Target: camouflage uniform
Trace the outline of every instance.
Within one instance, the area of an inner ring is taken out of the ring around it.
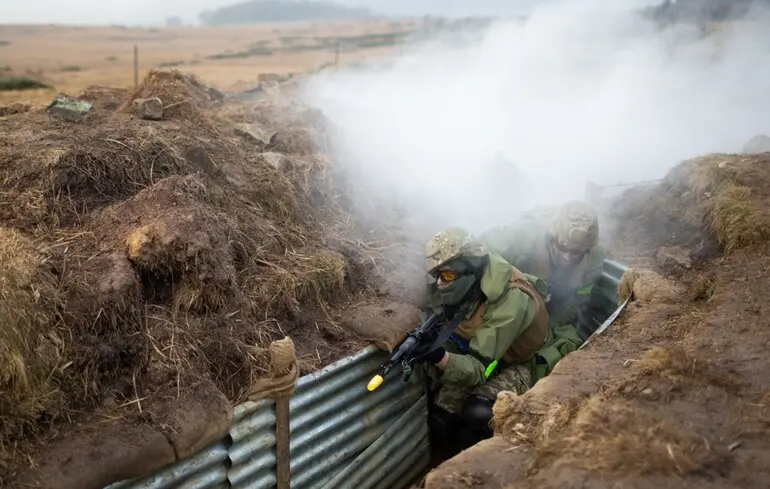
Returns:
[[[435,367],[431,365],[427,367],[432,381],[430,387],[435,394],[434,404],[452,414],[459,414],[466,400],[473,394],[495,400],[500,391],[512,391],[522,395],[534,385],[531,364],[524,365],[515,365],[506,367],[497,372],[483,384],[474,388],[465,388],[447,384],[441,385],[437,380],[440,375]]]
[[[604,252],[598,244],[598,217],[588,204],[572,201],[556,209],[539,209],[523,215],[519,220],[509,225],[492,228],[480,237],[480,241],[522,271],[544,279],[548,282],[550,297],[548,307],[552,326],[576,325],[580,311],[588,304],[593,289],[601,276],[604,258]],[[553,245],[555,241],[562,249],[587,251],[579,263],[568,267],[558,266],[553,256]]]
[[[548,316],[544,299],[547,286],[543,280],[522,273],[495,253],[491,253],[477,242],[471,234],[459,228],[450,228],[435,235],[426,248],[427,269],[430,274],[444,265],[462,257],[483,258],[483,273],[480,279],[482,298],[468,313],[458,326],[452,339],[444,345],[450,358],[443,372],[431,364],[426,366],[430,390],[435,393],[435,404],[452,414],[460,414],[466,399],[474,393],[494,402],[499,391],[508,390],[523,393],[532,386],[533,357],[548,337]],[[443,306],[435,290],[431,296],[431,307],[436,311]],[[496,360],[498,367],[488,368]]]

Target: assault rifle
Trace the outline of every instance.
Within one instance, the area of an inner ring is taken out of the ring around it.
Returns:
[[[400,363],[402,368],[402,383],[407,383],[412,373],[414,364],[427,354],[440,347],[447,341],[459,323],[465,316],[471,307],[476,303],[472,300],[456,311],[450,322],[446,323],[446,313],[435,313],[428,317],[419,327],[408,333],[406,338],[395,348],[389,360],[381,364],[377,374],[372,378],[367,387],[369,391],[374,391],[382,384],[386,375],[391,371],[393,367]],[[478,292],[476,292],[472,297],[478,296]]]
[[[421,356],[430,352],[426,347],[433,345],[440,331],[443,321],[443,314],[434,313],[418,327],[414,330],[408,333],[406,338],[395,348],[389,360],[380,365],[378,373],[368,384],[368,390],[373,391],[379,387],[383,382],[385,377],[392,369],[396,365],[400,363],[402,367],[402,382],[407,383],[412,373],[412,368],[417,359]]]

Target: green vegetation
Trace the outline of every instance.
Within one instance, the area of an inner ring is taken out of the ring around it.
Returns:
[[[47,89],[51,87],[37,80],[24,77],[0,77],[0,91],[26,90],[39,89]]]
[[[83,70],[83,68],[79,66],[75,65],[69,65],[61,68],[61,71],[68,72],[78,72]]]
[[[276,50],[259,46],[255,46],[246,50],[235,52],[229,51],[222,53],[207,56],[208,59],[231,59],[264,56],[269,56],[275,53]]]
[[[180,66],[185,64],[185,61],[175,61],[163,62],[158,65],[160,67],[166,68],[167,67],[175,67]]]
[[[268,56],[278,53],[293,53],[309,51],[332,51],[338,48],[344,51],[380,47],[388,47],[403,43],[412,31],[399,31],[395,32],[347,36],[309,37],[281,37],[280,41],[283,46],[279,48],[266,47],[260,42],[248,49],[236,52],[230,51],[208,56],[209,59],[226,59]]]
[[[0,40],[0,46],[6,46],[11,44],[11,42],[6,40]]]
[[[119,58],[116,56],[109,56],[105,59],[108,61],[113,62],[117,60]]]
[[[202,24],[207,25],[241,24],[307,20],[361,20],[373,18],[373,14],[368,9],[360,8],[351,8],[330,2],[298,0],[253,0],[253,1],[232,5],[209,11],[202,12],[199,17]]]

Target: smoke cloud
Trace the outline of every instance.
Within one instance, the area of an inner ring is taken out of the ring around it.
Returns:
[[[768,38],[760,21],[725,25],[721,31],[705,38],[696,26],[676,26],[661,30],[634,11],[653,2],[596,2],[573,0],[548,3],[536,9],[527,22],[500,21],[494,24],[478,40],[459,47],[437,43],[407,50],[385,66],[368,69],[347,69],[311,78],[304,95],[306,101],[322,110],[334,126],[333,137],[338,154],[352,174],[362,204],[373,199],[409,207],[409,217],[422,226],[463,225],[476,232],[513,219],[517,213],[538,205],[555,205],[573,198],[583,198],[586,183],[611,184],[661,178],[679,160],[710,152],[738,152],[748,138],[770,130],[770,92],[766,91],[770,65]]]

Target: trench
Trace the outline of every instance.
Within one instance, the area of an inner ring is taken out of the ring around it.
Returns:
[[[406,489],[417,485],[429,471],[451,455],[432,445],[428,426],[428,404],[424,388],[419,381],[401,383],[396,369],[388,375],[383,385],[371,393],[365,387],[387,354],[371,346],[318,371],[300,378],[290,402],[290,451],[291,489]],[[225,437],[187,458],[141,478],[114,483],[104,489],[276,489],[275,406],[272,400],[257,401],[236,405],[230,430]],[[580,336],[587,338],[618,308],[617,285],[627,267],[617,262],[606,260],[601,278],[579,323]]]

